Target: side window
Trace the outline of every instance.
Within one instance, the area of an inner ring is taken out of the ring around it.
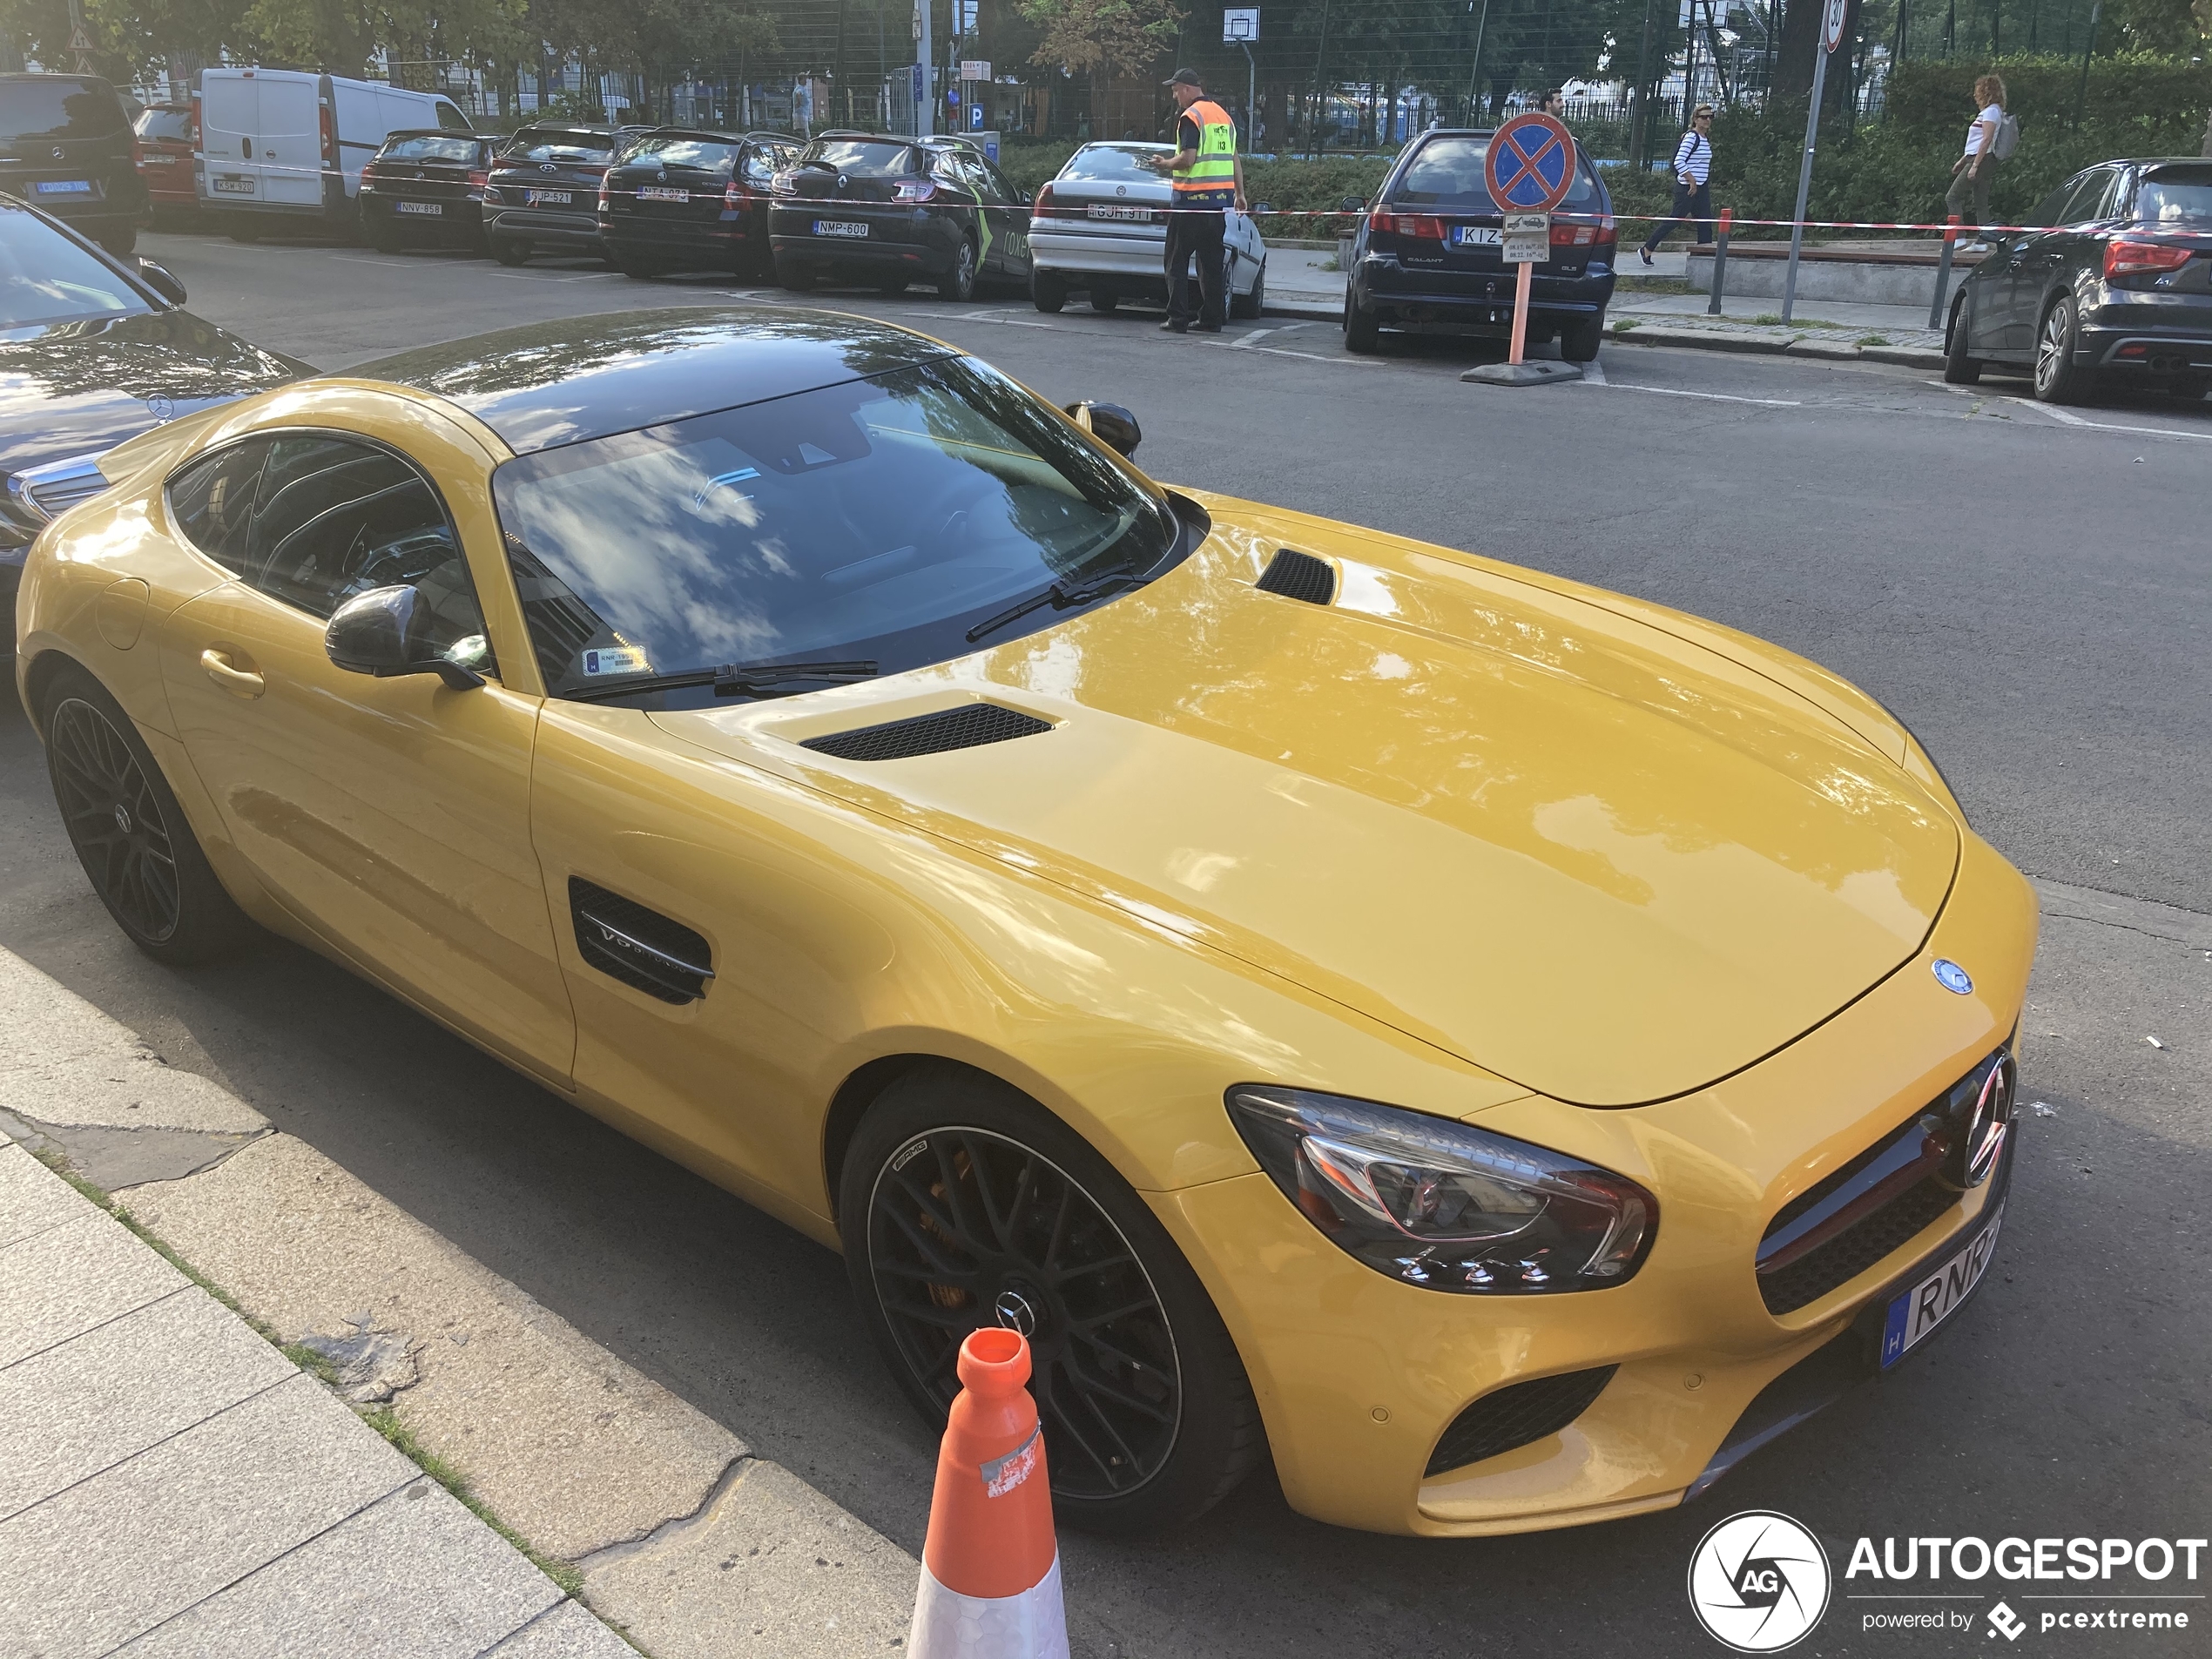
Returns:
[[[930,175],[938,182],[964,193],[969,186],[968,181],[963,176],[955,158],[948,152],[938,152],[929,157]]]
[[[2081,182],[2081,176],[2077,176],[2065,182],[2037,205],[2027,223],[2040,227],[2058,226],[2066,222],[2061,216]]]
[[[2057,222],[2071,226],[2092,222],[2103,217],[2117,177],[2114,170],[2100,167],[2087,173],[2068,203],[2061,219]]]
[[[438,125],[444,130],[462,132],[473,132],[472,125],[466,115],[450,103],[440,98],[435,105]]]
[[[266,439],[251,439],[201,458],[171,480],[168,489],[169,510],[189,543],[235,576],[243,574],[248,525],[262,469],[270,446]]]
[[[482,614],[457,538],[434,489],[412,464],[389,451],[361,442],[318,435],[280,437],[271,443],[246,550],[242,579],[270,597],[324,619],[348,599],[376,588],[401,583],[415,585],[432,618],[425,645],[485,666]]]
[[[1022,199],[1015,194],[1009,183],[997,167],[986,162],[980,165],[989,184],[992,196],[999,202],[1008,204],[1019,203]]]
[[[742,176],[750,184],[765,187],[772,182],[779,164],[777,153],[768,146],[752,145],[745,149],[742,164]]]

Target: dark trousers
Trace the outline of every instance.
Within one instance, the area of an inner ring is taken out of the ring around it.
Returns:
[[[1709,184],[1690,187],[1682,185],[1678,179],[1675,185],[1671,217],[1656,225],[1643,246],[1647,250],[1656,250],[1666,235],[1685,219],[1703,220],[1696,227],[1696,242],[1702,246],[1713,241],[1712,215]]]
[[[1226,320],[1227,286],[1224,253],[1225,215],[1217,209],[1207,211],[1181,211],[1170,213],[1166,231],[1164,260],[1170,321],[1188,324],[1195,319],[1204,325],[1218,327]],[[1188,273],[1195,257],[1202,303],[1194,310],[1190,295]]]

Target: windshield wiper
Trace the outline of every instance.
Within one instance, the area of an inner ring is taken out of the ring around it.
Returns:
[[[1057,611],[1089,604],[1142,580],[1142,575],[1128,563],[1099,574],[1079,584],[1062,579],[968,629],[965,637],[970,644],[1049,604]]]
[[[717,697],[757,697],[790,682],[853,680],[877,676],[880,665],[873,659],[856,660],[741,664],[637,678],[600,687],[591,687],[568,693],[570,700],[596,701],[642,691],[711,686]]]

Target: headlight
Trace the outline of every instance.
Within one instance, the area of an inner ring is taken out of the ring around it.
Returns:
[[[1427,1288],[1467,1294],[1534,1294],[1598,1289],[1624,1283],[1641,1265],[1657,1229],[1656,1198],[1632,1180],[1523,1142],[1445,1119],[1340,1096],[1249,1083],[1231,1088],[1225,1096],[1232,1122],[1258,1162],[1290,1200],[1334,1244],[1381,1273]]]

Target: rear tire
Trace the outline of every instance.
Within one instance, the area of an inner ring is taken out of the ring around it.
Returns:
[[[796,262],[778,260],[775,266],[775,275],[779,285],[787,290],[802,293],[812,291],[816,286],[816,276],[812,268]]]
[[[936,282],[939,297],[950,301],[968,302],[975,298],[978,271],[978,256],[976,244],[964,237],[956,253],[953,266]]]
[[[1248,294],[1241,296],[1231,293],[1229,309],[1231,319],[1245,320],[1256,320],[1262,316],[1264,309],[1264,263]]]
[[[229,239],[243,245],[255,245],[260,239],[260,227],[250,216],[235,214],[228,217],[225,228]]]
[[[904,294],[910,286],[908,279],[901,277],[894,279],[885,279],[878,283],[878,292],[885,297],[895,297]]]
[[[2033,390],[2038,400],[2062,405],[2080,401],[2087,374],[2075,365],[2072,358],[2079,335],[2077,308],[2071,294],[2060,294],[2046,311],[2038,333],[2033,374]]]
[[[1231,1339],[1197,1276],[1149,1207],[1102,1156],[1030,1098],[995,1077],[935,1064],[894,1081],[862,1118],[840,1175],[840,1223],[860,1313],[896,1380],[927,1422],[941,1429],[955,1385],[948,1359],[968,1329],[1008,1317],[995,1312],[1015,1293],[1035,1346],[1035,1379],[1057,1515],[1063,1522],[1110,1534],[1145,1534],[1188,1522],[1224,1497],[1265,1453],[1264,1436],[1251,1386]],[[946,1265],[940,1282],[916,1267]]]
[[[229,896],[209,866],[181,808],[128,714],[91,674],[73,664],[56,674],[44,692],[39,721],[57,802],[67,833],[96,894],[122,931],[144,954],[170,967],[191,966],[231,954],[253,941],[259,931]]]
[[[489,250],[492,257],[502,266],[512,267],[523,266],[530,257],[531,245],[526,240],[500,237],[489,239]]]
[[[2168,382],[2167,388],[2168,395],[2180,401],[2196,402],[2203,401],[2209,390],[2212,390],[2212,379],[2201,376],[2184,376],[2176,378]]]
[[[1379,348],[1379,331],[1377,320],[1372,314],[1359,308],[1347,294],[1344,316],[1345,343],[1348,351],[1360,354],[1374,354]]]
[[[1982,370],[1982,363],[1966,354],[1968,320],[1966,298],[1962,295],[1953,305],[1946,339],[1942,379],[1948,384],[1971,385],[1979,382]]]
[[[616,266],[626,278],[643,280],[659,275],[661,268],[658,263],[634,257],[618,254],[613,257]]]
[[[134,251],[138,234],[136,227],[132,226],[106,233],[98,239],[101,246],[116,258],[129,258]]]
[[[1602,314],[1596,316],[1577,320],[1561,325],[1556,336],[1561,356],[1565,361],[1581,364],[1595,361],[1598,355],[1603,335],[1603,318]]]
[[[1101,314],[1113,314],[1117,308],[1122,296],[1117,288],[1109,284],[1094,283],[1089,290],[1089,302],[1093,311]]]
[[[1062,312],[1069,296],[1069,283],[1057,271],[1033,270],[1031,280],[1031,297],[1035,309],[1041,313],[1055,314]]]

